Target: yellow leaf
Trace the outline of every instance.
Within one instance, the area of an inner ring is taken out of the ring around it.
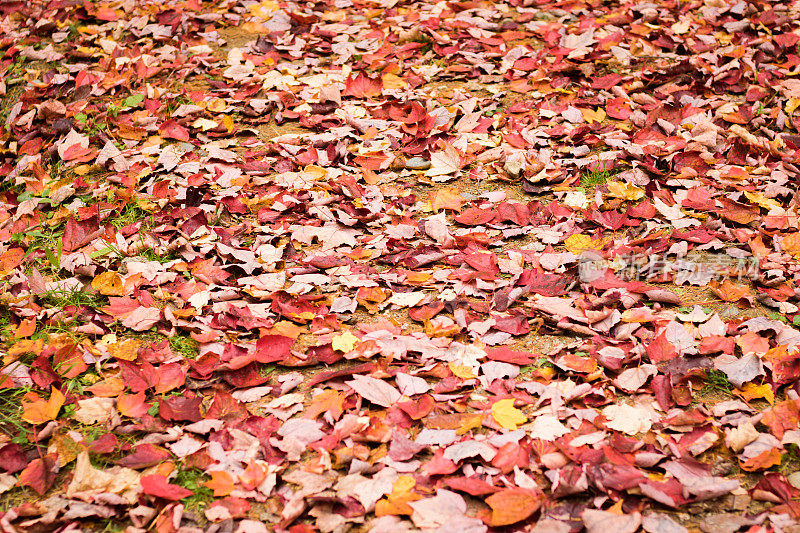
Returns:
[[[500,400],[494,403],[491,408],[492,414],[496,422],[505,429],[516,430],[518,425],[528,421],[523,412],[513,406],[515,400],[511,398]]]
[[[473,379],[477,377],[472,368],[468,366],[461,365],[451,362],[448,365],[452,373],[456,376],[462,379]]]
[[[613,505],[608,509],[607,508],[607,512],[611,512],[615,514],[621,515],[625,513],[624,512],[622,508],[623,502],[622,498]]]
[[[406,88],[407,84],[403,79],[396,75],[391,73],[387,73],[382,76],[382,80],[383,88],[389,90]]]
[[[609,194],[613,197],[633,201],[638,200],[644,197],[645,191],[630,183],[624,183],[617,181],[611,181],[606,184],[609,190]]]
[[[234,122],[231,116],[227,115],[223,115],[223,123],[229,133],[233,131],[234,127]]]
[[[65,399],[64,395],[56,388],[52,386],[51,397],[46,401],[42,400],[38,400],[30,402],[23,402],[23,414],[21,418],[25,421],[35,425],[41,424],[55,419],[64,403]]]
[[[565,240],[565,248],[570,252],[578,254],[588,249],[593,249],[597,250],[601,249],[606,241],[602,238],[592,240],[588,235],[580,234],[573,234]]]
[[[87,174],[94,168],[93,165],[81,165],[74,168],[73,171],[76,174],[82,176]]]
[[[215,97],[208,100],[205,104],[206,109],[214,113],[221,113],[227,109],[228,105],[226,101],[220,98]]]
[[[91,283],[92,288],[99,292],[101,295],[110,296],[121,296],[125,294],[122,277],[117,272],[111,271],[107,271],[95,276]]]
[[[218,122],[205,118],[198,118],[192,123],[192,127],[200,129],[205,132],[205,131],[212,130],[218,127]]]
[[[600,123],[606,118],[606,113],[601,107],[596,111],[588,108],[584,108],[580,110],[584,119],[587,123],[591,123],[595,122]]]
[[[788,100],[785,106],[785,111],[787,115],[791,115],[795,109],[799,106],[800,106],[800,99],[798,99],[793,97]]]
[[[339,335],[333,337],[332,341],[332,345],[333,349],[346,353],[352,351],[357,343],[359,342],[359,339],[348,330]]]
[[[272,17],[271,13],[278,9],[279,7],[278,3],[271,0],[265,0],[260,3],[256,4],[251,4],[249,8],[252,15],[264,19],[268,19]]]
[[[773,199],[767,198],[761,193],[752,193],[748,191],[743,192],[747,198],[752,202],[760,206],[761,207],[769,210],[773,207],[780,207],[779,203]]]
[[[747,401],[756,398],[764,398],[770,405],[774,405],[774,393],[772,389],[768,384],[758,385],[751,383],[747,383],[742,386],[740,390],[736,391],[736,394],[740,396]]]
[[[308,165],[303,168],[302,174],[302,178],[316,181],[325,179],[328,175],[328,171],[323,167],[316,165]]]

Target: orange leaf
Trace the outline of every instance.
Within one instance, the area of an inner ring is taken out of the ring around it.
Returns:
[[[753,383],[745,383],[741,389],[734,391],[737,395],[742,397],[746,402],[756,398],[764,398],[770,405],[774,405],[775,397],[771,386],[768,384],[757,385]]]
[[[329,412],[334,419],[338,419],[343,412],[344,396],[339,392],[332,389],[328,389],[319,394],[312,399],[311,403],[305,413],[306,418],[315,418],[325,412]]]
[[[796,258],[800,257],[800,232],[793,232],[784,237],[781,243],[782,250],[792,255]]]
[[[712,283],[710,287],[713,292],[722,300],[728,302],[737,302],[741,299],[749,295],[749,292],[748,288],[734,283],[728,279],[726,279],[721,283]]]
[[[16,247],[9,249],[0,255],[0,272],[8,272],[20,265],[26,254],[24,249]]]
[[[114,377],[109,377],[94,384],[86,388],[87,391],[98,397],[115,397],[122,393],[125,387],[124,383],[120,378]]]
[[[132,361],[136,359],[138,355],[138,350],[141,345],[141,341],[131,338],[112,344],[108,344],[106,348],[111,356],[121,360]]]
[[[57,389],[53,386],[50,398],[46,401],[42,400],[38,400],[31,402],[23,402],[23,412],[22,419],[32,424],[36,425],[44,423],[55,419],[64,403],[65,399],[64,395]]]
[[[121,277],[117,272],[112,271],[108,271],[100,274],[92,279],[91,286],[102,295],[111,296],[123,296],[125,292],[123,285],[123,281]]]
[[[382,499],[376,503],[375,510],[376,516],[393,515],[399,515],[403,514],[408,515],[412,514],[413,510],[407,503],[418,500],[423,496],[411,491],[417,483],[412,476],[406,475],[402,475],[394,482],[392,493],[388,495],[386,499]]]
[[[117,403],[117,409],[123,416],[127,416],[133,418],[139,418],[146,414],[150,406],[144,402],[145,395],[143,391],[135,394],[119,396]]]
[[[267,473],[263,467],[257,462],[251,461],[245,469],[243,473],[239,475],[239,481],[245,490],[253,490],[261,484],[267,478]]]
[[[776,448],[772,448],[772,449],[764,451],[758,455],[744,462],[740,461],[740,465],[743,470],[750,471],[764,470],[773,466],[781,464],[781,457],[780,450]]]
[[[40,355],[44,347],[44,340],[40,338],[35,340],[26,339],[15,342],[8,350],[7,354],[4,360],[6,364],[14,360],[19,356],[27,353],[31,353],[37,356]]]
[[[437,189],[437,190],[431,193],[431,206],[434,212],[437,212],[446,209],[460,211],[466,200],[462,197],[457,189],[449,187]]]
[[[204,482],[203,485],[208,488],[213,490],[213,497],[223,497],[228,495],[233,491],[234,485],[233,477],[228,472],[222,471],[215,471],[210,472],[211,480]]]
[[[13,335],[16,338],[21,338],[28,337],[34,333],[36,329],[36,317],[31,317],[33,318],[23,319],[20,323],[16,328]]]
[[[529,517],[540,507],[544,498],[542,493],[520,488],[509,488],[493,494],[484,500],[492,509],[491,513],[486,512],[481,518],[491,527],[498,527],[513,524]]]

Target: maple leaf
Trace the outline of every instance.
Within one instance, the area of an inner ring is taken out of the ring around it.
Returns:
[[[460,152],[450,144],[446,144],[442,151],[431,153],[431,168],[426,171],[424,175],[434,177],[434,181],[440,181],[444,180],[443,176],[455,173],[459,171],[462,165],[461,161],[462,157]]]
[[[56,388],[52,386],[50,398],[47,401],[39,399],[31,401],[23,401],[23,413],[21,418],[25,421],[35,425],[41,424],[51,420],[55,420],[59,412],[65,401],[65,396]]]
[[[444,209],[459,211],[466,201],[460,194],[458,190],[453,188],[440,188],[431,193],[431,206],[434,212],[438,212]]]
[[[316,395],[315,395],[305,412],[305,416],[311,418],[315,418],[322,413],[330,413],[334,420],[338,419],[343,412],[343,405],[346,398],[336,390],[328,389]]]
[[[358,98],[369,98],[381,94],[383,87],[383,83],[381,78],[377,78],[373,79],[368,77],[364,72],[359,72],[355,77],[349,76],[345,82],[345,91],[341,94],[344,96],[350,96]]]
[[[507,429],[516,430],[518,425],[527,422],[527,419],[521,411],[514,406],[515,400],[512,398],[495,401],[492,405],[491,409],[492,415],[496,422],[502,427]]]
[[[203,483],[203,486],[213,490],[213,497],[223,497],[229,495],[233,490],[235,486],[233,476],[227,472],[223,471],[213,471],[209,473],[212,479]]]

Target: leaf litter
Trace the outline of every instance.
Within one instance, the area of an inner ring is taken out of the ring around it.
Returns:
[[[798,527],[800,408],[797,175],[798,23],[793,4],[709,1],[690,4],[489,1],[181,2],[11,2],[0,6],[3,142],[0,196],[1,399],[0,470],[4,530],[114,529],[172,531],[522,530],[543,531],[792,531]]]

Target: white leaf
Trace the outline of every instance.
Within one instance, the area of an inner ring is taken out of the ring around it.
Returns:
[[[441,176],[455,173],[460,169],[461,156],[457,149],[451,145],[447,145],[443,151],[437,152],[431,154],[431,168],[426,171],[425,176]]]
[[[623,432],[627,434],[632,435],[649,431],[653,423],[657,418],[654,412],[647,408],[639,406],[624,405],[610,405],[603,409],[603,414],[607,421],[606,426],[610,429]]]
[[[400,400],[401,394],[396,388],[381,380],[366,376],[354,375],[353,380],[346,383],[362,397],[375,404],[384,407],[390,407]]]
[[[547,441],[552,441],[560,437],[569,432],[569,429],[565,426],[553,415],[540,415],[534,419],[530,431],[530,437],[534,439],[539,439]]]
[[[429,391],[430,387],[426,381],[422,378],[399,372],[395,376],[396,383],[402,394],[409,397],[418,394],[423,394]]]
[[[636,368],[631,368],[624,371],[614,380],[614,385],[628,392],[633,392],[641,388],[651,376],[657,374],[658,368],[654,365],[648,364],[644,364]]]

